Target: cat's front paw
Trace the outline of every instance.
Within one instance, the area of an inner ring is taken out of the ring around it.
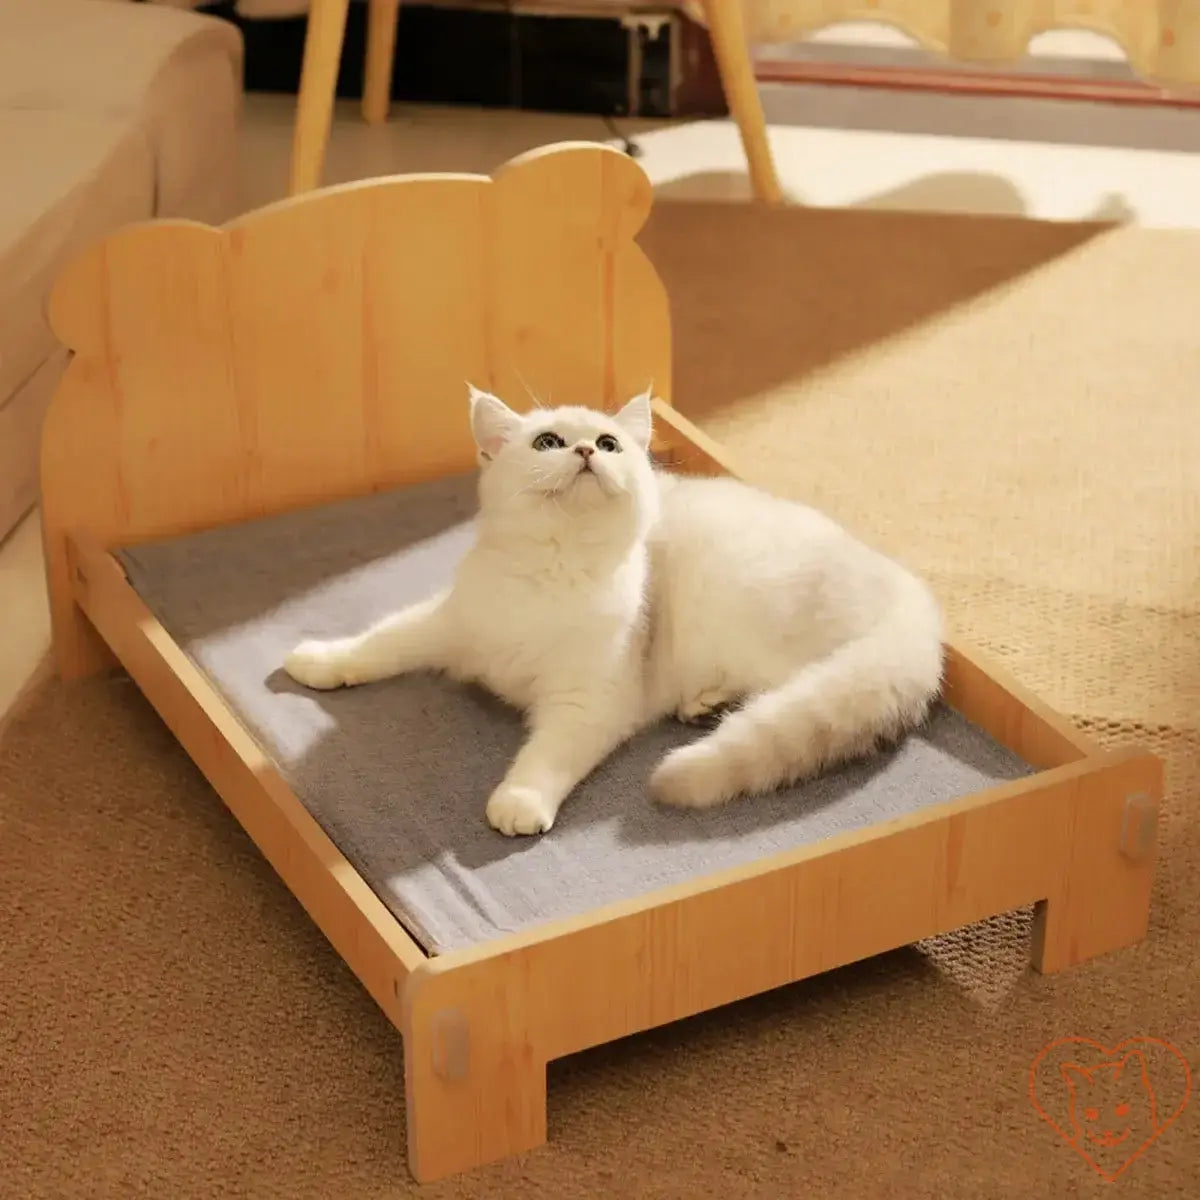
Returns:
[[[300,684],[316,690],[330,690],[349,685],[355,682],[352,671],[353,661],[342,641],[310,641],[301,642],[285,659],[284,667],[287,673]]]
[[[552,828],[557,814],[558,805],[553,803],[542,793],[534,789],[501,783],[491,795],[486,808],[486,818],[491,827],[507,836],[532,835],[547,832]]]

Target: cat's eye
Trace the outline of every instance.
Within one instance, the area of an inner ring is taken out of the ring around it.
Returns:
[[[556,433],[548,431],[539,434],[532,442],[532,448],[537,451],[543,451],[556,448],[564,448],[566,444],[563,438]]]
[[[1116,1106],[1115,1112],[1118,1117],[1123,1117],[1129,1114],[1131,1107],[1127,1102]]]
[[[616,437],[608,433],[604,433],[597,437],[595,444],[599,450],[607,452],[621,452],[621,446]]]

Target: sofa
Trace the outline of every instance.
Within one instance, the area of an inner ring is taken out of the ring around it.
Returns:
[[[0,0],[0,542],[36,503],[38,448],[42,418],[66,360],[46,321],[46,299],[57,274],[84,245],[126,223],[158,216],[222,222],[236,209],[236,153],[242,89],[242,43],[237,28],[226,22],[176,9],[119,0]]]

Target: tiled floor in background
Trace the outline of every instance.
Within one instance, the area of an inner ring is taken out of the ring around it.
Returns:
[[[1154,226],[1200,226],[1200,111],[803,86],[764,88],[773,145],[785,186],[796,201],[819,206],[855,206],[1016,214],[1047,219],[1119,219]],[[466,109],[398,108],[386,126],[366,127],[352,104],[340,104],[327,162],[327,182],[414,171],[489,171],[512,156],[545,143],[567,140],[607,140],[612,134],[600,118]],[[664,197],[742,199],[749,195],[737,133],[728,121],[667,123],[620,122],[622,133],[635,137],[643,151],[641,162]],[[0,548],[0,714],[5,712],[49,648],[37,525],[31,517]],[[284,194],[294,100],[289,96],[254,96],[247,98],[242,160],[242,203],[248,209]]]

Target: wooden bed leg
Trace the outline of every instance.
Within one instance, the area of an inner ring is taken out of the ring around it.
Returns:
[[[75,599],[76,589],[87,585],[79,565],[66,544],[66,539],[47,537],[43,515],[43,540],[51,623],[52,652],[55,670],[59,678],[67,681],[85,678],[119,666],[117,658],[80,608]]]
[[[414,974],[408,981],[404,1038],[408,1151],[411,1173],[423,1184],[536,1148],[546,1141],[546,1065],[521,1031],[514,1031],[511,1008],[493,977],[491,1001],[482,990],[468,997],[453,972],[443,976]]]
[[[1036,908],[1032,941],[1032,963],[1039,972],[1048,974],[1080,964],[1090,958],[1133,945],[1145,937],[1148,927],[1159,806],[1162,793],[1162,763],[1151,755],[1137,754],[1120,758],[1104,771],[1082,778],[1070,815],[1070,855],[1057,890]]]
[[[78,607],[73,607],[69,619],[56,614],[52,619],[52,636],[54,669],[59,678],[65,681],[79,680],[119,667],[120,663]]]

